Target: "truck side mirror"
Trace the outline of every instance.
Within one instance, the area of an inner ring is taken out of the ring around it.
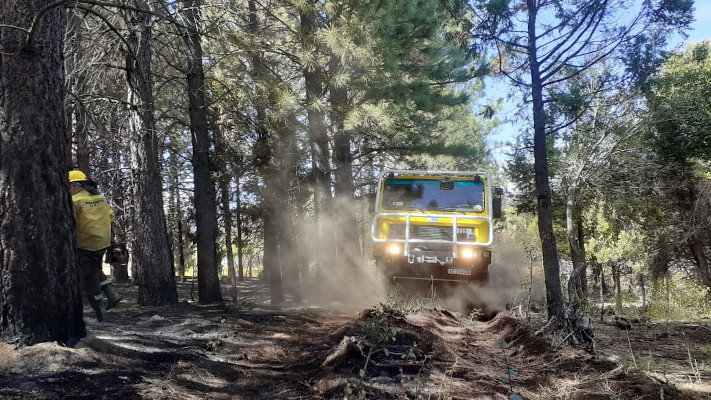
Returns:
[[[494,196],[492,198],[492,218],[501,218],[502,214],[502,201],[503,189],[499,187],[494,187],[493,192]]]

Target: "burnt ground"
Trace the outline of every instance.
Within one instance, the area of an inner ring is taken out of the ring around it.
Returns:
[[[409,399],[711,399],[711,324],[638,322],[628,331],[618,329],[612,321],[596,322],[596,355],[567,345],[559,346],[563,337],[540,337],[533,334],[542,321],[529,323],[504,312],[486,322],[436,307],[421,307],[413,311],[412,303],[382,304],[366,309],[345,309],[337,304],[320,305],[287,303],[283,308],[268,305],[268,289],[256,280],[240,284],[237,300],[202,306],[190,300],[190,284],[179,284],[180,305],[155,309],[136,305],[137,290],[130,286],[117,286],[127,299],[108,313],[107,322],[97,323],[88,307],[84,309],[89,336],[73,349],[49,343],[16,349],[0,344],[0,399],[322,399],[326,398]]]

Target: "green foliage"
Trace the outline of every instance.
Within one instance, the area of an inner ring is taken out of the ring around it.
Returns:
[[[480,118],[473,113],[470,100],[478,98],[484,89],[479,82],[472,83],[474,79],[487,71],[481,68],[482,63],[472,57],[466,46],[466,33],[463,29],[468,20],[459,1],[445,3],[437,0],[415,1],[389,0],[384,1],[364,2],[352,10],[352,17],[364,25],[363,34],[370,49],[370,56],[359,65],[349,66],[355,72],[347,84],[355,99],[354,107],[347,117],[349,128],[375,138],[370,143],[375,149],[388,151],[387,157],[398,161],[383,161],[391,166],[404,158],[417,162],[424,154],[449,162],[453,159],[472,160],[490,160],[484,141],[485,135],[499,122],[491,118]],[[499,107],[495,105],[487,108],[493,110]]]
[[[537,235],[537,220],[533,214],[520,212],[516,213],[511,208],[506,212],[507,217],[501,230],[506,232],[513,237],[513,239],[523,247],[531,259],[535,259],[540,260],[540,239]]]
[[[688,0],[630,2],[626,0],[598,0],[590,1],[564,0],[547,2],[478,0],[472,2],[477,11],[473,36],[483,43],[492,44],[498,53],[500,72],[520,89],[530,94],[533,106],[532,112],[535,142],[538,146],[534,160],[537,177],[535,196],[528,190],[522,194],[527,198],[528,211],[532,211],[534,204],[542,210],[539,234],[544,242],[544,249],[549,252],[545,267],[552,273],[558,274],[557,251],[550,246],[557,235],[553,227],[557,209],[559,222],[564,203],[560,200],[565,194],[569,203],[579,205],[574,197],[584,179],[578,168],[567,169],[569,165],[583,167],[597,160],[580,156],[585,147],[571,146],[563,150],[571,151],[573,156],[567,160],[557,151],[559,143],[551,143],[561,131],[579,122],[585,113],[596,114],[590,107],[596,96],[603,98],[614,92],[618,86],[637,71],[633,69],[625,71],[621,68],[605,69],[605,63],[612,63],[615,57],[623,58],[626,44],[641,40],[642,32],[654,32],[657,46],[648,48],[653,56],[661,54],[665,38],[688,27],[693,10],[692,5]],[[514,160],[517,164],[510,168],[514,175],[525,182],[525,189],[533,188],[529,157],[521,151]],[[560,304],[557,290],[550,290],[548,294],[552,304]],[[549,188],[548,181],[555,184],[562,180],[564,186]],[[604,152],[595,151],[597,158],[606,159]],[[590,137],[600,136],[598,130],[592,129]],[[574,241],[572,230],[567,232],[570,239]],[[618,18],[623,11],[628,18]]]
[[[400,313],[392,309],[383,303],[379,303],[369,314],[363,322],[364,327],[367,328],[366,339],[369,349],[364,365],[360,372],[361,378],[365,375],[368,365],[373,354],[381,351],[389,356],[388,344],[396,339],[397,331],[389,319],[394,315],[401,315]]]
[[[647,96],[652,122],[647,138],[653,150],[652,155],[660,167],[655,182],[659,187],[654,189],[649,198],[654,198],[653,206],[640,204],[642,211],[638,210],[648,226],[663,227],[654,230],[658,237],[656,256],[651,264],[655,276],[664,275],[672,261],[681,260],[693,266],[699,266],[698,262],[689,252],[689,245],[707,247],[711,242],[708,233],[708,224],[699,222],[706,220],[711,212],[705,192],[708,164],[711,160],[708,150],[711,146],[711,101],[708,94],[711,90],[711,41],[690,44],[682,50],[671,55],[663,64],[660,72],[652,78]],[[696,273],[705,271],[691,270]]]
[[[650,305],[647,311],[647,315],[656,320],[694,321],[694,320],[711,318],[711,299],[709,296],[710,288],[699,285],[678,274],[674,274],[669,280],[669,284],[661,280],[654,284],[650,293]]]
[[[626,261],[631,260],[640,263],[647,261],[644,257],[647,250],[644,245],[645,236],[637,231],[637,227],[630,221],[626,221],[618,217],[616,209],[611,205],[603,201],[598,201],[584,212],[585,224],[591,228],[593,234],[587,241],[588,253],[601,263]]]
[[[651,22],[665,26],[671,29],[678,27],[688,27],[694,20],[693,12],[694,8],[694,0],[660,0],[658,6],[653,8],[651,14]]]
[[[389,342],[395,340],[397,332],[389,319],[392,312],[399,313],[382,303],[379,303],[364,322],[364,326],[369,329],[367,337],[374,347],[381,347],[385,345]]]
[[[535,179],[534,172],[532,154],[532,144],[522,136],[519,136],[513,146],[513,151],[508,155],[509,159],[506,165],[505,171],[509,180],[515,184],[518,190],[513,199],[516,208],[518,212],[533,213],[537,212]]]
[[[711,42],[705,41],[687,46],[682,52],[673,55],[664,63],[661,73],[653,79],[649,103],[656,122],[656,133],[654,137],[658,150],[664,159],[682,162],[695,158],[711,161],[711,154],[708,150],[711,146],[711,97],[707,94],[711,93]]]
[[[534,213],[538,213],[538,205],[537,201],[538,197],[536,188],[532,138],[522,134],[517,138],[505,167],[505,171],[508,178],[518,189],[514,197],[513,202],[518,212]],[[560,149],[556,148],[555,136],[551,135],[546,140],[549,168],[549,176],[556,177],[564,173],[562,161],[563,154]],[[557,205],[563,205],[564,201],[554,185],[553,202]],[[558,208],[559,216],[564,215],[564,209]]]

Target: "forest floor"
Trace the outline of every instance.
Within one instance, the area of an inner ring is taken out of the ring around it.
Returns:
[[[414,399],[711,399],[711,323],[637,323],[629,330],[619,330],[612,321],[595,322],[596,354],[561,344],[563,337],[533,335],[543,321],[522,319],[503,311],[487,322],[434,306],[412,310],[402,304],[347,309],[336,303],[269,305],[269,290],[263,283],[251,280],[239,284],[236,300],[201,306],[192,300],[190,284],[179,284],[180,305],[158,308],[138,306],[136,288],[122,284],[117,287],[126,299],[116,308],[109,311],[105,322],[97,323],[90,308],[85,308],[88,336],[72,349],[49,343],[16,349],[0,344],[0,399],[321,399],[325,398]]]

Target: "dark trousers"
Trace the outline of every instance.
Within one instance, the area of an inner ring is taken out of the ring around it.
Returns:
[[[77,248],[79,271],[80,271],[81,281],[84,292],[87,297],[99,300],[103,298],[101,287],[101,282],[105,277],[102,271],[102,258],[106,249],[91,251]]]

